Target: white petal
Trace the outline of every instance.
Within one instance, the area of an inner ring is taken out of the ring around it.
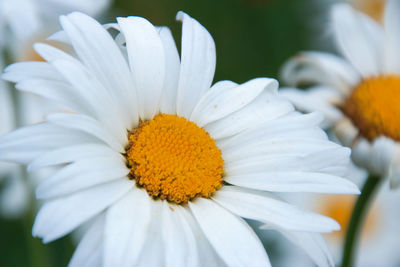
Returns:
[[[196,244],[198,249],[199,259],[198,257],[199,262],[199,266],[222,267],[226,266],[222,259],[218,256],[201,229],[200,228],[193,215],[188,207],[183,207],[179,206],[179,208],[174,210],[178,212],[182,219],[186,221],[190,226],[191,230],[196,238]]]
[[[24,92],[33,93],[34,95],[38,95],[47,99],[54,103],[67,107],[76,112],[84,114],[91,115],[95,114],[91,109],[71,85],[66,82],[62,81],[57,81],[45,79],[40,79],[34,78],[19,82],[15,85],[16,89]]]
[[[48,41],[54,41],[64,43],[68,45],[71,45],[71,41],[68,36],[66,32],[64,30],[60,30],[55,32],[45,39]]]
[[[303,249],[314,262],[318,267],[331,267],[335,266],[333,259],[324,240],[322,236],[318,234],[290,231],[279,230],[283,235],[296,245]]]
[[[19,63],[14,63],[5,68],[3,73],[1,77],[6,80],[15,83],[20,82],[24,80],[31,79],[43,79],[54,80],[62,82],[63,80],[62,76],[49,64],[46,62],[17,62]]]
[[[259,173],[236,176],[227,176],[224,180],[231,184],[248,188],[276,192],[310,192],[321,193],[358,194],[359,190],[355,184],[347,180],[334,175],[315,172],[283,171],[281,172],[271,172]]]
[[[214,91],[223,90],[232,89],[239,85],[238,84],[232,81],[227,80],[223,80],[215,83],[210,89],[211,90],[216,90]]]
[[[291,101],[296,107],[299,110],[306,113],[316,111],[322,112],[324,115],[324,122],[322,126],[323,128],[327,128],[332,126],[336,122],[343,117],[343,115],[340,110],[336,108],[336,104],[342,103],[343,99],[339,93],[331,88],[323,87],[314,87],[307,90],[307,91],[299,89],[293,88],[281,88],[279,92],[281,96],[285,97]]]
[[[226,162],[239,161],[251,157],[266,156],[268,155],[272,157],[281,155],[285,156],[290,155],[296,155],[303,156],[310,153],[314,153],[328,149],[338,148],[339,146],[335,143],[324,140],[317,140],[308,138],[284,137],[280,138],[273,138],[259,139],[229,148],[224,149],[222,152],[222,157]]]
[[[355,164],[364,168],[368,169],[368,166],[370,166],[372,153],[372,144],[370,144],[368,140],[362,138],[358,140],[357,141],[352,148],[352,152],[351,157]]]
[[[151,211],[152,199],[148,196],[144,190],[133,188],[125,196],[113,205],[106,213],[105,235],[104,244],[104,266],[122,266],[137,266],[138,259],[142,252],[143,247],[148,237],[148,232],[149,226],[153,218],[151,216]]]
[[[83,237],[75,251],[68,265],[70,267],[92,267],[101,266],[102,260],[103,249],[104,223],[104,216],[102,215],[96,219],[94,223],[90,227]]]
[[[128,17],[126,18],[117,18],[121,31],[125,36],[128,53],[129,62],[135,86],[137,90],[138,96],[139,114],[141,119],[151,119],[159,112],[159,105],[165,78],[165,59],[163,43],[157,31],[153,25],[145,19],[140,17]]]
[[[78,144],[89,143],[95,143],[99,141],[86,134],[67,129],[48,123],[43,123],[20,128],[6,135],[0,137],[0,160],[11,161],[23,164],[27,164],[42,154],[51,151],[51,150]]]
[[[311,114],[302,115],[286,116],[272,120],[268,120],[253,127],[245,130],[234,136],[225,140],[217,141],[217,145],[223,150],[236,146],[241,146],[248,142],[252,143],[256,140],[266,140],[267,138],[300,137],[304,136],[304,137],[320,139],[327,139],[326,135],[322,130],[317,127],[323,119],[321,113],[309,113]],[[302,132],[307,133],[302,135],[301,136]]]
[[[33,46],[36,52],[43,58],[47,61],[49,62],[62,59],[65,60],[70,60],[72,61],[76,59],[76,58],[62,50],[47,44],[43,43],[35,43]],[[25,63],[24,61],[20,64]]]
[[[119,115],[124,118],[125,126],[130,128],[136,126],[138,121],[137,102],[136,92],[132,87],[132,77],[130,73],[128,65],[115,42],[108,32],[95,20],[81,13],[75,12],[65,16],[60,17],[60,21],[72,44],[76,53],[88,69],[95,74],[95,76],[114,98],[118,104],[122,107],[123,113]]]
[[[390,176],[390,167],[396,155],[396,151],[397,147],[396,143],[392,140],[388,138],[382,136],[374,140],[372,143],[367,140],[363,138],[358,139],[353,148],[352,153],[352,158],[355,163],[359,166],[366,169],[371,173],[379,175],[385,177]]]
[[[336,90],[343,95],[348,95],[351,91],[352,87],[359,83],[360,77],[356,70],[348,62],[341,58],[332,54],[321,52],[314,52],[302,52],[295,56],[287,62],[284,65],[281,72],[281,80],[290,86],[295,87],[302,84],[319,84],[330,87]]]
[[[126,133],[126,128],[123,117],[124,111],[121,110],[119,104],[110,94],[90,71],[77,60],[56,60],[51,62],[51,63],[65,78],[72,86],[72,87],[80,97],[91,110],[93,110],[93,116],[104,125],[106,126],[109,131],[114,133],[115,136],[119,136],[122,134]]]
[[[225,87],[216,89],[210,90],[200,99],[198,104],[195,107],[190,118],[190,120],[195,122],[200,128],[207,124],[220,119],[237,111],[249,104],[265,90],[275,90],[279,87],[277,81],[273,79],[263,78],[257,78],[249,81],[241,85],[232,88],[231,84]]]
[[[67,128],[85,132],[97,138],[105,143],[110,146],[114,150],[122,153],[125,152],[124,146],[128,143],[127,136],[126,132],[124,131],[117,136],[116,136],[109,132],[107,128],[106,128],[97,121],[89,116],[77,114],[63,113],[58,113],[47,116],[47,120],[51,123]]]
[[[228,266],[264,266],[271,266],[267,255],[260,241],[254,232],[246,222],[218,205],[209,199],[199,198],[192,202],[189,202],[189,206],[201,228],[211,244]]]
[[[34,171],[40,168],[50,166],[63,164],[70,163],[83,159],[91,158],[96,157],[103,157],[113,155],[121,155],[107,146],[108,145],[102,144],[89,143],[87,144],[83,144],[72,146],[70,146],[50,151],[33,160],[28,166],[28,171]]]
[[[43,238],[43,242],[46,243],[61,237],[69,233],[81,224],[105,209],[129,191],[134,186],[133,182],[126,179],[121,179],[121,180],[100,185],[84,191],[79,192],[70,196],[57,199],[45,203],[39,211],[35,220],[32,232],[34,236]]]
[[[255,100],[243,108],[217,121],[207,124],[205,128],[215,140],[235,135],[247,129],[255,128],[264,122],[278,118],[287,114],[294,110],[293,105],[285,99],[277,95],[276,90],[264,90]]]
[[[83,159],[77,162],[68,165],[40,183],[36,190],[36,197],[40,199],[59,197],[68,194],[74,193],[84,189],[90,188],[97,185],[119,179],[127,179],[126,175],[130,172],[129,171],[122,156],[118,157],[114,156],[114,157],[109,156],[107,157],[98,157]]]
[[[346,146],[351,147],[353,146],[355,141],[358,137],[359,135],[359,131],[348,117],[343,117],[342,119],[337,122],[334,126],[334,133],[337,138],[338,138],[342,145]]]
[[[166,254],[165,256],[165,248],[162,241],[162,228],[160,224],[162,216],[162,201],[158,200],[152,200],[151,207],[151,214],[150,216],[151,220],[147,227],[149,227],[146,234],[146,240],[143,248],[139,256],[139,261],[134,266],[152,267],[156,267],[163,266],[165,263]]]
[[[195,106],[204,94],[210,88],[214,75],[216,63],[216,54],[214,41],[208,32],[199,22],[182,12],[178,12],[177,17],[183,24],[182,28],[181,63],[177,99],[177,114],[186,118],[189,119]]]
[[[387,176],[391,164],[395,155],[397,144],[392,139],[385,137],[380,137],[375,139],[372,146],[371,155],[371,161],[369,164],[368,168],[383,176]]]
[[[328,173],[332,173],[332,168],[335,167],[347,168],[349,163],[350,149],[342,147],[337,147],[316,152],[301,156],[297,155],[278,155],[273,157],[265,156],[250,157],[238,161],[226,162],[224,168],[227,175],[234,175],[234,176],[252,173],[274,172],[287,171],[314,171]]]
[[[200,266],[196,242],[197,241],[193,234],[188,222],[181,215],[177,210],[182,208],[181,206],[168,204],[170,203],[163,201],[162,222],[162,236],[165,249],[165,266],[175,267],[196,266]]]
[[[257,191],[231,186],[225,186],[216,192],[212,199],[237,215],[246,218],[256,220],[278,226],[284,229],[295,231],[324,232],[328,232],[341,229],[338,223],[332,219],[318,214],[313,213],[297,208],[292,205],[279,200],[274,195],[263,192]]]
[[[169,28],[167,27],[158,27],[158,30],[161,40],[163,43],[165,58],[165,79],[160,102],[160,112],[168,114],[176,114],[176,109],[177,93],[179,77],[180,65],[180,61],[179,54],[174,41],[173,37]]]
[[[194,236],[187,221],[181,215],[177,210],[184,208],[182,206],[169,204],[167,201],[163,201],[162,221],[162,233],[163,243],[165,247],[165,266],[172,267],[200,266],[196,241],[197,241]]]
[[[348,4],[336,4],[332,10],[333,28],[338,46],[343,54],[359,72],[362,76],[366,77],[379,74],[383,70],[382,61],[382,48],[383,32],[379,25],[365,15],[352,9]]]
[[[397,0],[388,0],[386,4],[384,21],[385,35],[385,68],[385,72],[390,73],[395,73],[400,74],[400,58],[398,53],[400,45],[400,23],[399,19],[400,13],[400,2]]]

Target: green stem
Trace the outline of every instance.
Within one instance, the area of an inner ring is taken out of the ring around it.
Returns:
[[[366,216],[370,202],[372,201],[374,194],[378,188],[379,183],[381,179],[379,176],[370,175],[366,181],[362,189],[361,194],[358,198],[355,204],[348,228],[346,235],[345,243],[343,250],[342,267],[352,267],[354,264],[354,257],[356,249],[358,238],[359,240],[359,235],[363,226],[364,219]]]

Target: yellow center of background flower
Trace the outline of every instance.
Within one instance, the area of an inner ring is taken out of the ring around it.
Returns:
[[[332,218],[338,222],[341,227],[340,231],[336,231],[326,235],[327,237],[335,239],[342,239],[345,237],[352,212],[353,207],[355,203],[356,197],[349,195],[335,195],[333,196],[324,196],[319,203],[317,208],[319,213]],[[364,221],[364,225],[361,236],[362,240],[367,241],[374,235],[379,228],[380,211],[376,203],[371,208],[368,213],[366,220]]]
[[[362,12],[365,13],[378,22],[381,22],[383,16],[386,0],[351,0],[354,2],[353,5]]]
[[[130,147],[127,151],[127,157],[128,163],[131,169],[130,173],[136,181],[137,185],[145,188],[150,196],[162,199],[166,199],[177,204],[186,203],[190,200],[196,197],[208,197],[222,186],[223,182],[223,160],[220,151],[215,142],[205,130],[199,127],[194,123],[175,115],[159,114],[149,121],[140,123],[138,128],[129,133],[129,139]]]
[[[351,118],[353,122],[363,136],[371,141],[377,137],[383,135],[398,141],[400,141],[400,76],[392,75],[383,75],[363,80],[358,86],[356,86],[351,95],[347,100],[343,109],[344,113]]]

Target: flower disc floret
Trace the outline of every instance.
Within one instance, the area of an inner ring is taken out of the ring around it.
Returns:
[[[131,174],[135,179],[137,184],[145,188],[150,196],[174,202],[178,204],[185,203],[196,197],[208,197],[222,186],[223,182],[223,161],[220,149],[216,146],[215,142],[205,130],[199,127],[194,123],[176,115],[159,114],[150,121],[142,122],[137,129],[134,129],[129,136],[130,147],[127,152],[128,163],[131,169]]]

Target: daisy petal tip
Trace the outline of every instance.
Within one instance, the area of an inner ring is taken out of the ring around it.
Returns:
[[[64,23],[69,23],[68,15],[62,15],[59,17],[59,21],[62,27],[64,28]]]
[[[322,112],[318,112],[319,111],[311,113],[314,114],[315,118],[315,120],[319,122],[319,124],[323,122],[324,120],[324,114]]]
[[[361,193],[359,187],[355,184],[349,180],[344,178],[342,178],[341,189],[341,191],[336,192],[339,194],[347,194],[360,195]]]
[[[41,54],[41,52],[45,50],[49,45],[44,43],[38,42],[37,42],[32,45],[32,46],[35,51],[39,54]]]
[[[182,11],[178,11],[176,15],[176,19],[177,21],[181,21],[182,22],[185,16],[188,16],[189,17],[186,13]]]
[[[75,18],[79,18],[86,17],[84,18],[89,18],[91,17],[82,12],[76,11],[72,11],[74,12],[70,12],[67,16],[66,14],[67,17]]]
[[[349,147],[343,147],[343,149],[348,156],[349,158],[350,156],[352,151],[351,150]]]
[[[125,23],[131,19],[135,17],[133,16],[129,16],[127,17],[117,17],[116,19],[118,24],[122,24]]]
[[[267,82],[266,83],[265,89],[267,89],[271,91],[272,92],[277,93],[279,87],[279,83],[278,80],[277,80],[273,78],[260,78],[263,79]]]
[[[46,41],[53,41],[57,42],[64,41],[64,42],[67,41],[68,38],[65,35],[67,34],[63,31],[57,31],[46,38]]]
[[[153,25],[150,21],[145,18],[137,16],[130,16],[126,17],[118,17],[117,20],[118,24],[123,23],[136,23],[138,22],[145,23]]]
[[[354,189],[353,187],[351,192],[350,190],[350,194],[359,195],[361,194],[361,192],[359,188],[355,185],[354,184]]]
[[[90,16],[82,12],[78,11],[74,11],[64,16],[69,20],[69,21],[75,24],[86,23],[94,23],[98,24],[98,22]]]
[[[38,217],[36,217],[34,223],[32,227],[32,229],[31,233],[33,237],[41,238],[39,237],[41,237],[40,234],[38,222]]]
[[[331,219],[332,221],[332,228],[331,232],[335,231],[339,231],[341,228],[340,224],[335,220]]]

